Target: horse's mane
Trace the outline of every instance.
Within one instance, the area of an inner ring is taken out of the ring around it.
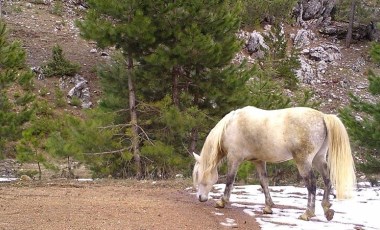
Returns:
[[[236,113],[233,111],[223,117],[210,132],[207,137],[204,144],[200,155],[201,159],[201,165],[200,163],[201,170],[199,171],[203,174],[202,177],[207,176],[218,164],[225,156],[225,153],[222,148],[222,139],[224,132],[232,117]]]

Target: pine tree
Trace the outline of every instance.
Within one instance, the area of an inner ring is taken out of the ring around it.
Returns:
[[[33,85],[32,80],[34,76],[31,71],[26,69],[25,60],[26,55],[20,43],[17,41],[10,42],[7,37],[7,30],[4,22],[0,21],[0,137],[0,157],[9,156],[14,156],[14,152],[13,148],[15,143],[21,136],[22,131],[25,127],[25,125],[30,119],[33,113],[33,110],[30,105],[34,98],[31,92]]]
[[[166,136],[166,140],[160,140],[159,135],[153,137],[157,141],[183,149],[183,142],[177,141],[171,142],[169,136],[173,137],[178,135],[183,137],[195,119],[191,117],[205,112],[197,113],[203,109],[207,109],[215,114],[222,114],[232,107],[234,101],[246,99],[243,95],[244,87],[237,88],[243,85],[248,78],[247,74],[235,67],[227,66],[235,53],[241,46],[234,34],[239,27],[239,20],[236,15],[239,5],[231,1],[163,1],[153,3],[149,1],[99,1],[93,0],[89,2],[90,9],[84,21],[78,23],[84,37],[95,40],[102,47],[115,46],[121,50],[124,57],[117,62],[123,68],[113,77],[106,72],[101,73],[105,94],[102,103],[103,107],[111,107],[123,102],[127,103],[128,107],[118,105],[120,109],[129,110],[130,132],[126,130],[126,134],[130,135],[134,156],[139,158],[141,144],[139,140],[144,137],[145,127],[149,128],[149,117],[152,112],[142,112],[135,110],[146,105],[158,104],[170,94],[171,102],[164,108],[160,108],[159,116],[168,121],[165,117],[175,116],[181,120],[186,118],[182,125],[161,124],[166,127],[176,127]],[[191,106],[194,100],[198,101],[195,107]],[[210,109],[215,105],[219,109]],[[236,96],[240,92],[240,99]],[[109,96],[120,94],[116,97]],[[204,95],[208,96],[204,101]]]
[[[361,146],[366,148],[368,152],[368,162],[361,165],[361,169],[365,172],[372,173],[376,173],[380,172],[380,159],[379,161],[380,153],[380,102],[378,101],[375,103],[366,102],[351,94],[350,106],[342,110],[340,114],[352,138]],[[369,71],[369,90],[372,95],[376,96],[380,96],[380,76],[376,75],[373,71]],[[376,56],[380,51],[380,47],[378,43],[372,46],[371,53],[375,61],[379,62],[378,56]],[[361,118],[360,119],[354,115],[359,114]]]
[[[121,145],[109,152],[102,148],[104,159],[119,159],[125,148],[135,156],[134,147],[138,141],[141,173],[145,176],[157,176],[164,177],[171,174],[176,170],[188,172],[192,161],[189,153],[200,148],[209,130],[228,112],[245,105],[261,105],[256,98],[264,98],[274,109],[275,105],[283,107],[289,104],[288,100],[281,98],[281,94],[273,92],[279,89],[269,84],[263,84],[263,88],[258,88],[253,77],[261,74],[257,68],[244,64],[233,64],[232,59],[243,46],[236,36],[241,24],[242,5],[240,1],[225,0],[195,1],[132,1],[100,1],[90,0],[90,9],[84,21],[78,23],[85,38],[96,40],[100,47],[114,46],[120,50],[120,55],[116,55],[109,66],[103,67],[99,73],[104,93],[102,98],[101,109],[115,116],[112,124],[102,124],[109,129],[118,127],[112,141]],[[117,164],[127,170],[130,158],[126,157],[122,160],[118,160]],[[124,122],[127,116],[128,121],[133,121],[133,109],[137,118],[134,122]],[[97,161],[97,167],[106,163]],[[132,91],[135,99],[131,98]],[[115,166],[114,172],[118,171]]]
[[[296,69],[300,68],[301,65],[298,56],[298,50],[293,46],[288,54],[288,45],[283,28],[281,24],[275,24],[270,32],[264,35],[265,42],[269,48],[265,50],[265,55],[261,60],[261,66],[262,71],[272,70],[274,72],[272,74],[274,78],[278,78],[284,81],[284,87],[293,90],[297,89],[298,79],[295,72]]]
[[[79,70],[80,68],[79,64],[75,63],[72,63],[64,57],[63,51],[61,47],[59,45],[55,45],[52,50],[52,60],[49,61],[46,65],[42,66],[43,72],[46,77],[50,77],[55,76],[59,77],[64,76],[72,76],[76,74]]]
[[[174,147],[176,153],[183,158],[187,158],[189,154],[200,147],[201,142],[212,126],[225,114],[233,109],[249,104],[250,95],[247,83],[253,73],[251,69],[244,64],[240,65],[231,64],[232,59],[241,48],[243,44],[236,38],[236,33],[240,27],[241,1],[174,1],[169,4],[161,3],[156,5],[160,13],[154,15],[153,21],[158,23],[157,28],[156,38],[160,45],[140,63],[145,71],[141,73],[137,87],[145,102],[156,108],[156,119],[153,124],[159,132],[152,130],[151,136],[165,145]]]
[[[100,47],[105,47],[114,46],[122,51],[126,64],[127,71],[126,72],[127,85],[124,86],[128,89],[128,103],[124,108],[130,111],[128,119],[125,123],[131,124],[131,145],[136,168],[136,177],[141,179],[142,173],[140,154],[140,140],[139,135],[140,131],[138,121],[138,114],[136,108],[137,102],[135,84],[135,74],[136,60],[151,48],[155,41],[154,33],[155,29],[145,11],[152,2],[141,0],[137,1],[131,0],[111,0],[107,1],[99,0],[89,0],[88,4],[90,8],[84,20],[77,23],[81,31],[81,35],[87,39],[95,40]]]

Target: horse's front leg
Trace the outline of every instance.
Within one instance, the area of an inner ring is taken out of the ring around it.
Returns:
[[[232,161],[229,159],[227,164],[228,168],[227,176],[226,185],[222,198],[216,202],[216,207],[219,208],[224,208],[225,206],[229,201],[230,197],[233,187],[233,183],[234,183],[238,168],[238,167],[240,164],[240,162],[236,161]]]
[[[260,161],[254,161],[256,168],[260,181],[261,186],[263,190],[265,197],[265,206],[263,212],[265,214],[271,214],[273,213],[272,208],[274,205],[274,204],[271,197],[268,186],[268,181],[266,167],[266,162]]]

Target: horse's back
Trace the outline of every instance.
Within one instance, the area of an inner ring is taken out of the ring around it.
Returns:
[[[224,145],[228,152],[233,152],[233,154],[240,154],[245,160],[261,160],[271,162],[279,162],[288,160],[293,158],[302,151],[309,151],[311,155],[322,145],[326,136],[326,132],[323,119],[323,113],[313,109],[304,107],[300,107],[275,110],[264,110],[253,107],[246,107],[236,110],[226,130]]]

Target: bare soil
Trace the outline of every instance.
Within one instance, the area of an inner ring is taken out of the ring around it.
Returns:
[[[0,184],[0,229],[16,229],[20,230],[27,229],[117,229],[130,230],[157,229],[226,229],[230,228],[247,229],[260,229],[254,218],[246,214],[239,208],[229,207],[215,210],[213,202],[200,203],[196,200],[195,196],[186,191],[186,183],[171,181],[159,182],[122,180],[124,181],[108,180],[91,182],[59,181],[29,182],[22,182],[7,184]],[[227,223],[227,218],[235,220],[235,226],[225,226],[221,223]]]

